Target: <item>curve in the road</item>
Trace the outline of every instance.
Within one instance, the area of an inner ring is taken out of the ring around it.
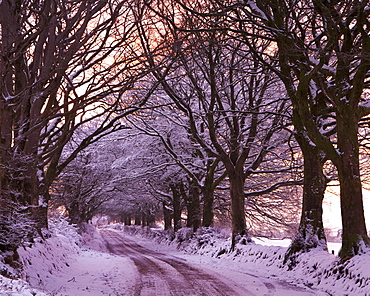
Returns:
[[[101,230],[101,233],[108,249],[111,253],[122,256],[128,256],[135,264],[140,275],[140,282],[135,285],[134,296],[147,296],[152,295],[165,296],[169,295],[174,296],[233,296],[240,295],[247,296],[253,294],[248,291],[240,291],[240,289],[231,287],[215,276],[191,266],[184,260],[146,249],[132,241],[125,238],[113,231],[109,230]]]

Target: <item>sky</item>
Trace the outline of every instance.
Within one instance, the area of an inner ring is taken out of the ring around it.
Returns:
[[[341,223],[340,204],[339,191],[339,187],[329,187],[326,192],[323,204],[323,217],[324,227],[327,228],[333,229],[333,233],[336,233],[338,229],[342,229]],[[365,218],[368,232],[370,230],[370,191],[363,189],[364,205]]]

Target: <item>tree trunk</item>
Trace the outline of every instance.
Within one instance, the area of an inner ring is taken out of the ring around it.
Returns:
[[[244,184],[244,172],[235,170],[232,175],[229,172],[230,192],[231,203],[232,223],[232,249],[234,249],[236,243],[240,240],[242,236],[246,236],[247,234],[246,228],[245,209]]]
[[[344,120],[337,121],[338,147],[340,154],[339,164],[337,166],[339,176],[342,222],[342,247],[338,255],[344,260],[350,258],[364,251],[362,248],[365,246],[370,246],[370,242],[367,233],[363,205],[362,186],[360,176],[359,153],[358,137],[357,136],[358,127],[357,120],[353,120],[353,116],[347,116]]]
[[[214,193],[212,184],[213,182],[213,177],[211,180],[207,175],[204,186],[202,189],[204,203],[203,204],[203,221],[202,223],[203,227],[209,227],[213,226],[214,212],[214,208],[213,210],[214,204]]]
[[[44,181],[37,180],[38,182],[38,196],[37,207],[35,207],[36,212],[34,213],[33,214],[34,220],[37,221],[37,229],[40,233],[41,231],[42,230],[47,230],[49,229],[48,220],[48,206],[50,199],[49,186],[46,185]]]
[[[174,226],[174,230],[175,232],[179,230],[182,227],[181,222],[181,196],[179,191],[174,184],[170,186],[172,192],[173,200],[173,214]]]
[[[78,201],[73,201],[67,209],[69,218],[69,223],[72,224],[80,224],[81,220],[80,215],[80,210]]]
[[[11,122],[11,116],[12,112],[4,101],[2,97],[0,97],[0,190],[3,195],[8,189],[8,161],[9,155],[11,148],[12,136],[11,125],[8,123]],[[0,92],[2,87],[0,86]],[[1,67],[1,62],[0,65]],[[0,73],[1,75],[1,70]]]
[[[156,221],[155,216],[153,213],[149,213],[147,217],[147,226],[152,227],[154,228],[156,224],[155,221]]]
[[[15,40],[19,28],[17,12],[9,1],[4,1],[0,3],[0,27],[1,31],[0,54],[3,58],[0,63],[0,186],[1,184],[0,190],[2,191],[7,189],[7,174],[6,170],[10,154],[13,134],[12,133],[12,125],[14,113],[13,108],[13,100],[10,96],[14,87],[14,74],[12,69],[6,61],[11,57],[11,51],[15,44]],[[3,57],[8,57],[7,60]]]
[[[168,206],[166,202],[162,202],[163,209],[164,223],[164,230],[168,230],[172,228],[172,212],[170,208]]]
[[[148,218],[146,213],[142,212],[141,215],[141,226],[143,227],[148,226]]]
[[[200,196],[199,189],[195,183],[191,181],[189,181],[190,186],[188,195],[184,192],[182,192],[183,197],[186,202],[187,214],[187,222],[186,227],[191,228],[193,228],[194,233],[201,225],[200,208]]]
[[[135,220],[134,224],[137,225],[141,225],[141,214],[140,212],[136,212],[135,215]]]
[[[189,196],[187,202],[188,217],[187,226],[193,228],[194,233],[200,227],[201,223],[201,219],[200,198],[200,194],[198,186],[193,182],[192,181],[190,185]]]
[[[317,147],[310,143],[302,133],[297,133],[296,138],[300,146],[304,159],[304,179],[303,190],[302,211],[300,223],[298,231],[285,255],[284,264],[288,262],[289,266],[293,267],[295,263],[296,254],[300,252],[307,252],[311,249],[319,247],[325,250],[327,249],[326,238],[324,230],[322,215],[323,211],[322,204],[326,187],[326,179],[323,170],[323,153]]]
[[[123,216],[123,221],[125,226],[131,226],[131,214],[129,213],[124,213]]]
[[[126,217],[125,225],[130,226],[131,226],[132,222],[131,223],[132,220],[131,213],[128,213]]]

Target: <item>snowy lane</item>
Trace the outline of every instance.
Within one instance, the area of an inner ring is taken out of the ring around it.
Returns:
[[[217,258],[178,250],[178,245],[160,244],[140,236],[134,236],[120,231],[108,229],[102,229],[93,236],[88,236],[85,241],[90,248],[82,248],[77,244],[77,240],[62,235],[53,237],[43,243],[37,243],[31,248],[25,248],[18,250],[24,264],[24,270],[29,288],[18,285],[10,288],[5,285],[2,290],[0,285],[0,295],[19,295],[30,296],[35,295],[66,296],[139,296],[155,295],[188,296],[294,296],[365,295],[360,292],[355,294],[341,293],[326,293],[317,289],[311,285],[309,287],[296,278],[292,279],[279,266],[262,264],[258,260],[254,262],[255,256],[251,253],[252,261],[241,261],[230,252],[231,257]],[[256,244],[255,249],[258,254],[262,254]],[[2,294],[4,288],[11,293]]]
[[[169,246],[161,245],[149,240],[141,240],[137,237],[133,237],[113,230],[101,229],[100,233],[109,251],[132,263],[136,268],[135,282],[131,284],[130,294],[123,294],[132,296],[147,295],[200,296],[251,296],[320,296],[329,294],[317,290],[289,283],[279,278],[278,273],[270,273],[258,266],[227,260],[221,260],[205,256],[190,254],[185,254]]]
[[[128,256],[135,264],[140,275],[140,279],[135,286],[134,296],[139,295],[143,296],[150,295],[174,295],[179,296],[202,295],[206,296],[211,295],[217,296],[256,295],[229,282],[228,284],[215,275],[212,275],[190,265],[183,259],[172,257],[156,252],[147,249],[126,238],[124,238],[114,231],[106,230],[101,230],[101,234],[110,252],[117,255]]]

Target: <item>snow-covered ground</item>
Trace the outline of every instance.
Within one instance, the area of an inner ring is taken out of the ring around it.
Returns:
[[[255,243],[258,244],[268,246],[279,246],[287,248],[289,247],[291,240],[286,238],[287,239],[271,239],[260,237],[256,238],[254,238]],[[327,244],[329,252],[334,253],[332,254],[338,255],[339,252],[341,247],[341,243],[335,242],[328,242]]]
[[[120,225],[110,226],[122,235],[151,250],[182,258],[188,262],[206,270],[210,270],[241,285],[248,285],[248,289],[256,295],[281,295],[288,296],[284,283],[297,287],[298,291],[307,291],[307,295],[370,296],[370,254],[364,254],[347,261],[345,265],[337,266],[337,256],[321,251],[315,251],[299,256],[297,265],[291,272],[282,266],[282,260],[288,241],[281,241],[261,239],[255,239],[256,244],[248,245],[237,245],[235,252],[228,252],[230,243],[223,235],[205,230],[192,239],[184,240],[190,234],[185,230],[176,238],[171,240],[157,231],[138,228],[126,229]],[[98,232],[89,231],[87,235],[81,236],[64,221],[54,225],[52,231],[54,235],[44,243],[36,243],[31,247],[18,250],[24,264],[24,280],[16,280],[0,277],[0,295],[9,296],[53,295],[57,296],[112,295],[125,295],[130,296],[138,276],[137,270],[132,261],[125,257],[108,254]],[[255,286],[242,282],[246,275],[256,277]],[[268,289],[269,283],[278,283],[273,290]],[[260,282],[264,282],[265,286],[258,286]],[[293,289],[290,295],[295,296]]]

